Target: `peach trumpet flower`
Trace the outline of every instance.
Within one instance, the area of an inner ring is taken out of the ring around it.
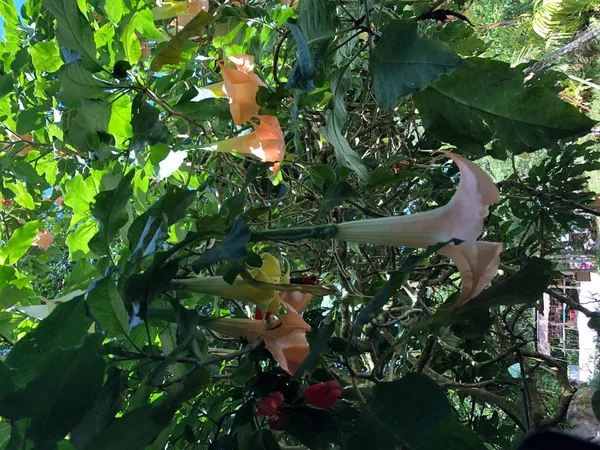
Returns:
[[[218,96],[225,96],[229,98],[230,106],[230,110],[234,123],[239,126],[246,122],[258,114],[260,107],[256,101],[256,96],[260,86],[266,87],[266,85],[254,72],[255,65],[253,56],[242,54],[241,55],[233,56],[227,58],[230,62],[234,64],[235,68],[226,66],[222,60],[218,64],[222,72],[223,82],[210,85],[206,87],[214,92]]]
[[[489,176],[475,164],[463,157],[449,152],[441,152],[454,161],[460,169],[460,180],[458,188],[451,200],[444,206],[428,211],[409,215],[356,221],[339,224],[334,239],[359,243],[416,248],[424,248],[453,239],[461,239],[460,245],[450,244],[440,249],[439,253],[450,258],[460,271],[462,283],[461,294],[453,308],[460,306],[476,296],[486,287],[494,276],[499,265],[503,244],[495,242],[476,242],[483,229],[483,221],[489,212],[489,205],[499,202],[499,191]]]
[[[261,123],[251,122],[256,131],[230,139],[218,142],[206,147],[206,149],[219,152],[246,154],[251,155],[265,162],[274,162],[273,170],[276,175],[281,162],[285,155],[285,143],[283,133],[277,117],[266,115],[254,116],[259,119]]]
[[[190,1],[183,1],[173,2],[157,1],[157,7],[152,9],[153,17],[154,21],[175,17],[177,17],[177,23],[180,28],[182,28],[190,22],[200,11],[209,12],[209,0],[192,0]]]
[[[259,338],[263,339],[268,350],[284,371],[292,375],[297,371],[309,353],[309,348],[305,333],[312,329],[292,306],[282,303],[287,312],[278,320],[272,322],[250,319],[219,319],[203,325],[208,328],[219,333],[229,336],[246,338],[249,342],[253,343]]]
[[[43,230],[45,231],[40,231],[34,239],[32,246],[36,246],[42,248],[45,252],[49,249],[54,240],[52,233],[47,230]]]
[[[237,277],[232,284],[227,283],[221,276],[211,276],[207,277],[195,277],[176,280],[184,289],[189,291],[235,299],[257,305],[263,311],[278,314],[280,301],[285,302],[295,309],[298,313],[302,312],[312,299],[314,295],[297,292],[281,292],[274,288],[260,289],[249,284],[241,277]],[[249,270],[250,274],[256,281],[273,285],[290,283],[289,271],[283,274],[281,270],[280,260],[272,255],[267,253],[262,255],[263,265],[259,268]]]

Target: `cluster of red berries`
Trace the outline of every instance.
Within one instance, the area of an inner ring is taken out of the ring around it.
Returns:
[[[257,410],[257,416],[266,416],[270,427],[273,429],[279,430],[287,428],[289,424],[288,420],[282,410],[284,399],[283,394],[277,390],[260,399]],[[306,402],[313,406],[324,409],[331,407],[342,394],[342,388],[339,382],[335,381],[330,381],[323,383],[319,383],[309,387],[304,391],[303,396]]]

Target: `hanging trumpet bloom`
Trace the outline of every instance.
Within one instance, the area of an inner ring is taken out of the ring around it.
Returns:
[[[195,292],[235,299],[255,304],[263,311],[269,311],[275,314],[279,313],[280,293],[274,289],[259,289],[250,285],[240,277],[236,278],[233,284],[229,284],[219,276],[214,276],[210,277],[197,277],[186,279],[176,280],[183,285],[184,289]],[[279,260],[271,254],[264,254],[262,268],[249,270],[250,273],[255,280],[260,282],[274,284],[289,284],[289,273],[282,274]]]
[[[264,115],[254,116],[259,119],[261,123],[251,122],[256,131],[240,136],[215,143],[206,148],[212,151],[245,154],[251,155],[265,162],[274,162],[273,170],[274,174],[277,174],[281,162],[285,155],[285,143],[283,134],[278,119],[273,116]]]
[[[32,246],[36,246],[42,248],[45,252],[49,249],[54,240],[52,233],[47,230],[43,230],[45,231],[40,231],[34,239]]]
[[[209,0],[203,0],[182,1],[172,2],[165,2],[159,0],[156,7],[152,9],[153,17],[154,21],[177,17],[177,23],[179,27],[183,27],[189,23],[200,11],[208,12],[209,8]]]
[[[476,242],[483,229],[483,220],[489,214],[488,206],[499,201],[499,191],[488,175],[476,165],[463,157],[449,152],[442,152],[456,163],[460,170],[460,180],[458,188],[451,200],[445,205],[430,211],[409,215],[348,222],[337,225],[334,239],[359,243],[417,248],[423,248],[453,239],[458,239],[464,241],[458,245],[450,244],[438,251],[448,257],[455,263],[461,274],[462,284],[461,296],[454,307],[460,306],[480,293],[489,283],[494,276],[498,267],[502,250],[502,243],[490,242]]]
[[[203,326],[224,335],[245,338],[251,343],[256,341],[259,337],[263,338],[267,349],[283,370],[292,375],[297,371],[309,353],[309,348],[305,333],[311,328],[296,311],[289,305],[282,303],[287,312],[278,320],[271,323],[266,321],[250,319],[219,319],[208,323]]]
[[[256,101],[256,96],[260,86],[266,87],[266,85],[254,72],[254,60],[253,56],[241,54],[243,55],[232,56],[227,58],[230,62],[234,64],[235,68],[230,67],[225,65],[223,61],[219,62],[218,64],[222,72],[223,82],[206,87],[212,90],[218,96],[220,91],[229,98],[230,104],[230,110],[233,120],[236,125],[241,125],[249,120],[258,114],[260,108]]]

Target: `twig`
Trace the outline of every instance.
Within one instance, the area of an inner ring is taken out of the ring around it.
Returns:
[[[273,63],[272,70],[273,79],[277,85],[281,84],[278,74],[278,64],[279,56],[282,44],[287,38],[292,31],[288,28],[281,36],[274,49]]]
[[[201,368],[210,365],[234,359],[249,353],[259,347],[263,342],[262,338],[259,338],[258,340],[251,344],[244,347],[238,351],[224,355],[217,356],[213,358],[204,360],[200,360],[193,358],[170,358],[170,356],[141,353],[127,352],[126,355],[138,359],[149,359],[157,361],[162,361],[167,360],[176,363],[181,363],[193,365],[197,368]]]
[[[600,27],[598,27],[576,38],[561,48],[551,53],[530,67],[526,69],[522,72],[526,75],[534,74],[541,71],[548,63],[573,51],[600,35]]]
[[[497,184],[500,186],[507,186],[512,187],[521,191],[529,193],[533,197],[538,199],[541,201],[552,202],[554,201],[564,203],[570,210],[580,210],[586,213],[596,216],[600,216],[600,211],[599,211],[558,195],[545,193],[523,183],[520,183],[514,180],[506,180]]]

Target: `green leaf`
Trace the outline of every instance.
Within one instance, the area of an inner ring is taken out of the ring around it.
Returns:
[[[127,336],[129,331],[129,316],[117,287],[112,279],[107,277],[96,283],[94,288],[87,293],[86,302],[90,311],[107,335],[109,337],[123,338]]]
[[[60,97],[66,106],[76,108],[80,106],[82,98],[97,99],[102,98],[106,96],[106,90],[110,88],[109,84],[96,78],[85,68],[81,62],[74,62],[60,67],[58,74],[62,89]]]
[[[295,373],[292,378],[294,380],[299,380],[309,368],[311,368],[320,356],[322,352],[328,348],[328,343],[332,336],[336,326],[335,322],[330,322],[332,323],[322,325],[316,330],[311,331],[308,336],[310,348],[309,353]]]
[[[334,208],[343,204],[344,201],[350,198],[360,198],[360,194],[346,181],[338,181],[336,182],[328,180],[324,182],[323,193],[323,201],[317,215],[318,219],[322,217],[328,212]]]
[[[86,218],[90,217],[90,204],[93,202],[97,189],[91,176],[87,177],[84,181],[82,174],[78,174],[67,182],[65,186],[64,204],[72,208],[73,212],[69,226],[72,227]]]
[[[310,51],[308,45],[300,27],[292,23],[288,23],[288,26],[296,42],[297,54],[297,62],[293,68],[286,86],[289,89],[297,89],[307,91],[312,91],[316,89],[314,82],[314,79],[318,72],[313,63]]]
[[[346,72],[346,67],[338,70],[332,78],[331,87],[333,96],[326,112],[326,125],[320,129],[326,140],[334,147],[335,154],[338,162],[354,171],[358,176],[364,180],[368,179],[368,172],[357,153],[351,148],[343,132],[347,119],[347,113],[344,100],[344,96],[348,89],[350,84],[350,74]]]
[[[133,135],[131,123],[132,117],[132,102],[130,97],[126,95],[121,95],[111,101],[111,113],[108,128],[108,132],[118,138],[127,139]]]
[[[35,210],[35,203],[33,198],[30,193],[29,193],[25,184],[21,182],[17,181],[16,183],[4,183],[4,186],[15,194],[14,200],[20,205],[30,210]]]
[[[58,71],[63,64],[60,56],[60,52],[58,44],[54,39],[50,41],[45,41],[39,42],[29,48],[33,64],[39,77],[43,72],[52,73]]]
[[[398,99],[415,91],[423,89],[442,75],[450,73],[464,65],[461,59],[444,44],[438,41],[423,39],[418,36],[418,27],[415,20],[394,20],[383,28],[381,37],[375,49],[371,52],[370,63],[371,72],[373,77],[374,92],[380,106],[384,109],[392,110],[396,107]]]
[[[156,251],[166,238],[166,228],[174,224],[186,216],[188,209],[194,201],[196,195],[195,191],[177,187],[171,185],[167,187],[167,192],[145,212],[134,220],[128,231],[128,238],[132,251],[132,257],[139,253],[143,257]],[[159,232],[163,229],[163,233]]]
[[[508,150],[515,153],[529,152],[543,148],[550,148],[556,145],[557,140],[575,138],[589,132],[594,122],[557,96],[550,87],[539,84],[525,88],[521,71],[499,61],[473,58],[468,60],[470,67],[444,77],[421,92],[414,94],[415,103],[421,114],[424,127],[440,139],[456,146],[465,151],[481,153],[485,145],[495,138]]]
[[[234,224],[228,232],[223,242],[209,250],[196,260],[192,264],[193,269],[198,273],[201,267],[224,260],[231,262],[238,262],[244,259],[247,253],[245,246],[249,241],[250,237],[250,232],[243,220],[240,214]]]
[[[146,446],[150,445],[162,430],[170,424],[177,407],[166,402],[158,405],[155,404],[142,406],[125,415],[121,418],[115,419],[109,427],[103,432],[96,436],[86,448],[86,450],[124,449],[131,450],[144,450]]]
[[[376,448],[396,448],[401,445],[420,450],[437,450],[441,448],[452,450],[485,450],[485,446],[479,440],[472,430],[461,424],[456,418],[453,410],[444,392],[433,380],[423,374],[411,373],[397,381],[380,383],[373,388],[373,393],[359,420],[359,435],[354,448],[358,448],[374,436],[389,444],[376,446]]]
[[[160,142],[165,144],[167,141],[168,131],[164,123],[160,121],[160,111],[156,108],[145,101],[143,95],[138,95],[134,98],[132,107],[133,115],[131,120],[133,136],[129,149],[135,151],[141,151],[147,141],[151,145],[155,145]]]
[[[34,240],[41,225],[40,221],[31,221],[21,227],[16,229],[8,241],[0,250],[0,265],[13,265],[29,250]]]
[[[331,35],[335,32],[338,21],[336,14],[336,4],[330,0],[304,0],[300,5],[300,9],[297,26],[288,22],[288,26],[293,34],[297,47],[298,59],[292,70],[286,87],[290,89],[296,89],[311,91],[315,89],[314,79],[322,70],[328,50]]]
[[[84,222],[79,224],[76,229],[68,234],[65,241],[69,249],[69,261],[75,261],[84,258],[90,258],[91,254],[91,250],[89,248],[89,243],[90,241],[98,231],[98,225],[96,221],[92,220],[87,220]]]
[[[190,118],[199,121],[205,121],[217,118],[224,120],[231,120],[228,100],[219,98],[201,98],[201,94],[194,88],[185,92],[174,107],[178,111]]]
[[[122,371],[111,367],[108,371],[108,378],[102,390],[97,397],[95,403],[84,417],[70,433],[70,440],[77,449],[85,448],[91,441],[96,436],[106,429],[113,420],[115,415],[122,409],[123,398],[122,393],[125,387],[125,377]]]
[[[104,4],[104,10],[106,13],[109,20],[117,25],[119,23],[125,11],[125,6],[122,0],[106,0]]]
[[[97,65],[96,56],[96,49],[94,40],[93,31],[85,16],[81,13],[76,3],[71,0],[43,0],[44,6],[56,17],[57,29],[56,33],[58,41],[64,46],[71,50],[79,52],[84,58],[88,59],[88,63],[93,62]]]
[[[93,215],[99,222],[99,231],[91,240],[89,244],[90,249],[98,255],[110,254],[110,244],[119,231],[128,221],[129,215],[126,209],[126,205],[133,193],[132,179],[135,174],[135,170],[130,170],[121,180],[116,188],[108,191],[101,192],[96,196],[94,205],[90,208]]]
[[[204,11],[200,11],[183,29],[172,38],[166,44],[159,52],[153,60],[150,67],[151,70],[157,72],[165,65],[169,64],[173,65],[182,61],[181,55],[184,49],[186,42],[193,37],[201,35],[205,27],[216,20],[218,18]]]
[[[111,110],[112,108],[111,103],[105,100],[92,100],[83,98],[81,99],[82,105],[80,112],[83,116],[83,122],[89,131],[98,131],[107,132],[109,123],[111,116]]]
[[[91,324],[91,320],[86,317],[84,299],[82,295],[69,301],[59,304],[46,319],[42,320],[38,327],[34,329],[17,342],[6,358],[6,365],[17,371],[13,379],[18,386],[23,386],[28,381],[43,373],[46,367],[52,360],[57,349],[70,349],[80,346]]]
[[[309,166],[309,173],[312,184],[318,188],[322,189],[326,181],[332,181],[332,182],[336,180],[336,174],[333,168],[327,165]]]
[[[441,309],[431,317],[430,324],[436,326],[447,325],[465,321],[474,333],[484,333],[491,324],[488,320],[490,308],[502,305],[506,306],[522,304],[533,304],[537,302],[549,285],[552,279],[552,263],[547,259],[533,257],[516,273],[493,285],[461,307],[450,311]]]
[[[86,338],[83,345],[65,350],[53,349],[51,358],[47,359],[42,372],[22,389],[0,400],[0,415],[15,420],[26,418],[31,419],[26,436],[39,444],[41,449],[44,443],[54,442],[62,438],[81,420],[81,416],[89,410],[101,389],[104,377],[104,361],[99,352],[102,341],[101,335],[92,335]]]

